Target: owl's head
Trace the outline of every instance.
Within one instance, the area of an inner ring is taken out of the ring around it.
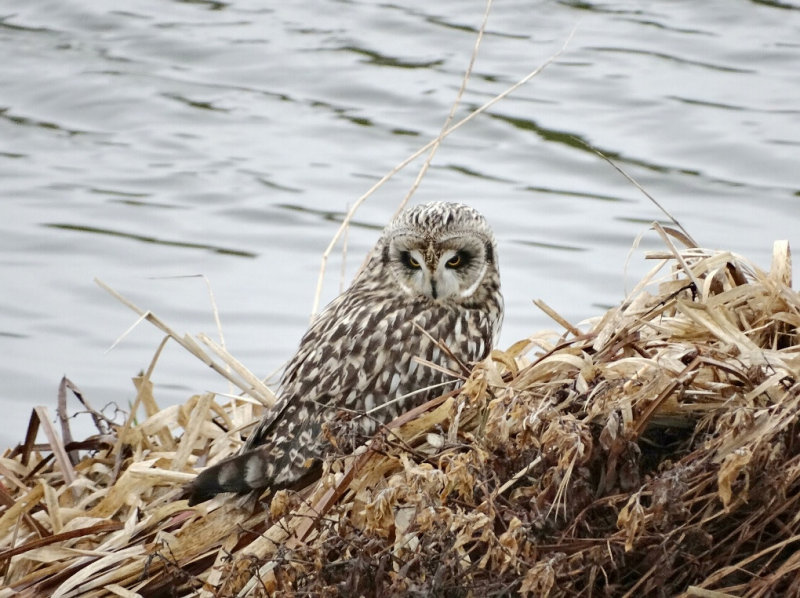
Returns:
[[[471,207],[459,203],[435,202],[413,207],[401,213],[389,226],[384,235],[380,259],[404,292],[411,296],[425,296],[438,302],[470,303],[498,290],[499,284],[496,256],[496,245],[493,233],[482,215]]]

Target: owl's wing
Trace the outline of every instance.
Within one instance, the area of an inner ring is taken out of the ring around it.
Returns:
[[[280,399],[263,418],[247,439],[239,454],[245,453],[268,441],[277,424],[286,416],[290,406],[300,398],[295,381],[301,373],[302,366],[310,361],[318,340],[330,326],[335,319],[335,312],[343,299],[339,297],[325,308],[322,313],[318,315],[301,339],[300,346],[294,357],[287,365],[282,377],[281,384]],[[320,377],[319,371],[316,378]],[[310,390],[304,387],[304,391]],[[315,398],[306,396],[305,398]]]
[[[409,370],[405,353],[393,351],[401,339],[409,337],[414,323],[406,315],[406,303],[391,304],[385,310],[376,310],[366,297],[363,302],[363,312],[347,305],[351,317],[330,310],[342,304],[341,299],[334,302],[314,323],[304,337],[296,354],[287,366],[282,379],[279,402],[264,417],[249,437],[240,453],[203,471],[186,489],[191,504],[197,504],[221,492],[244,492],[266,487],[291,487],[315,474],[326,453],[327,440],[322,431],[325,424],[334,421],[339,411],[364,412],[400,391],[403,369]],[[375,415],[352,420],[353,432],[360,436],[373,434]],[[379,413],[377,419],[390,420],[402,406],[393,402],[388,409]]]
[[[264,416],[257,426],[249,436],[241,449],[240,448],[239,454],[245,453],[262,444],[269,438],[270,434],[275,426],[284,416],[289,405],[288,397],[282,397]]]

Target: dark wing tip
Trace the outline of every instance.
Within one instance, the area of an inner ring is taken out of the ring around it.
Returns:
[[[205,470],[196,476],[196,478],[184,486],[181,498],[188,498],[188,505],[193,506],[211,499],[218,494],[226,490],[220,485],[218,475],[218,468],[213,467]]]
[[[181,498],[188,498],[188,506],[191,507],[206,501],[212,498],[216,495],[216,492],[211,492],[196,488],[191,483],[184,486],[184,492]]]

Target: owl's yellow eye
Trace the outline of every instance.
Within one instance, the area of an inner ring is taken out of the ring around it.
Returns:
[[[419,269],[421,266],[419,262],[408,252],[404,252],[401,257],[402,260],[406,267],[413,269]]]
[[[462,261],[461,255],[460,254],[456,254],[455,256],[446,262],[447,267],[452,268],[456,268],[461,265]]]

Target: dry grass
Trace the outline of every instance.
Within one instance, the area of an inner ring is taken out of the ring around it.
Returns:
[[[225,375],[261,400],[194,395],[183,406],[158,409],[147,374],[135,379],[138,393],[133,413],[123,426],[112,426],[97,414],[99,434],[80,443],[63,444],[43,408],[36,409],[26,441],[0,458],[0,596],[352,596],[356,595],[703,596],[800,596],[800,305],[800,297],[791,287],[788,246],[778,243],[769,274],[730,253],[692,249],[660,256],[670,270],[655,284],[655,269],[622,304],[593,321],[583,333],[567,322],[566,336],[535,335],[477,365],[463,388],[399,418],[358,453],[330,462],[322,479],[299,493],[281,492],[260,501],[225,496],[191,509],[177,496],[201,460],[215,461],[234,452],[241,444],[237,428],[257,417],[270,399],[236,361],[214,348],[239,373]],[[185,345],[210,359],[193,339],[170,332]],[[37,426],[44,428],[46,443],[35,444]]]

